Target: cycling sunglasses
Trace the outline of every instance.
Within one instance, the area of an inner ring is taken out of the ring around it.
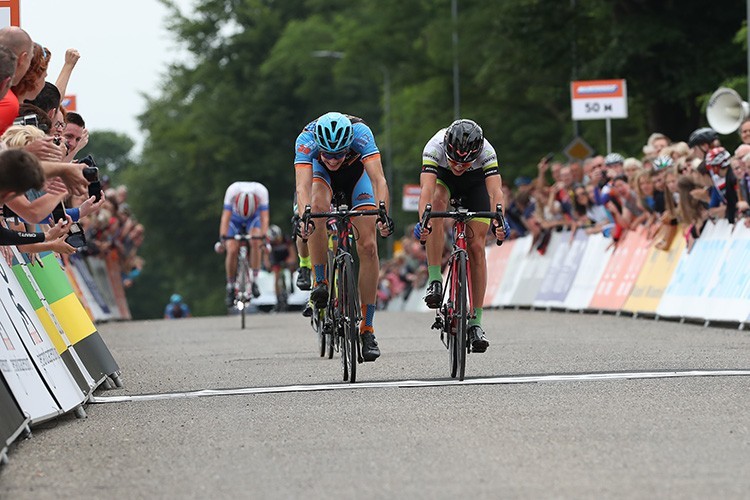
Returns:
[[[323,158],[331,160],[337,160],[342,158],[346,156],[348,150],[346,150],[339,152],[335,153],[331,153],[323,151],[321,151],[321,154]]]

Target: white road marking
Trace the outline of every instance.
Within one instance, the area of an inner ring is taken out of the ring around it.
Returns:
[[[413,380],[378,382],[368,382],[302,385],[279,386],[275,387],[256,387],[229,389],[208,389],[195,391],[125,396],[91,396],[90,403],[114,403],[134,401],[146,401],[193,398],[213,396],[221,396],[299,392],[385,388],[410,388],[443,386],[517,384],[548,382],[597,381],[701,377],[750,376],[750,370],[688,370],[684,371],[628,372],[573,374],[533,375],[525,376],[512,376],[458,380]]]

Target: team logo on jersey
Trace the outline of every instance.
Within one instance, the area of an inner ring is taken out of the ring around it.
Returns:
[[[356,198],[357,201],[373,200],[373,196],[370,194],[366,192],[362,192],[364,193],[360,193]]]
[[[297,149],[298,153],[299,152],[307,155],[311,153],[311,149],[307,146],[301,143]]]

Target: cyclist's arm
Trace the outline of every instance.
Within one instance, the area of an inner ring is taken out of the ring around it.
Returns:
[[[313,176],[312,169],[312,164],[308,163],[295,163],[295,178],[297,198],[298,215],[302,216],[307,205],[311,205],[311,196]]]
[[[231,210],[223,209],[222,212],[219,230],[219,238],[221,242],[221,236],[226,236],[228,232],[229,228],[229,223],[231,218],[232,212]]]
[[[499,203],[503,204],[503,212],[505,208],[504,194],[502,188],[502,182],[501,175],[497,174],[485,178],[486,187],[490,200],[490,210],[494,211],[497,204]]]
[[[380,155],[378,153],[367,157],[362,160],[366,171],[371,181],[375,197],[375,201],[376,207],[380,200],[385,202],[386,209],[390,214],[390,207],[389,192],[387,182],[385,178]]]
[[[437,176],[434,172],[434,167],[425,166],[420,176],[420,185],[421,189],[418,207],[418,216],[421,220],[422,215],[427,204],[432,204],[434,199],[434,195],[437,183]]]
[[[261,235],[266,235],[268,234],[269,224],[269,211],[270,210],[266,209],[265,210],[261,210],[260,216],[261,222]]]

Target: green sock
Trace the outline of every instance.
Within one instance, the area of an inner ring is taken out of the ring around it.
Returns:
[[[476,308],[475,306],[474,310],[475,318],[470,319],[468,325],[470,326],[477,325],[481,326],[483,308]]]
[[[310,256],[304,257],[299,256],[299,267],[311,269],[311,263]]]
[[[435,281],[442,281],[442,275],[440,265],[428,265],[428,278],[430,282]]]

